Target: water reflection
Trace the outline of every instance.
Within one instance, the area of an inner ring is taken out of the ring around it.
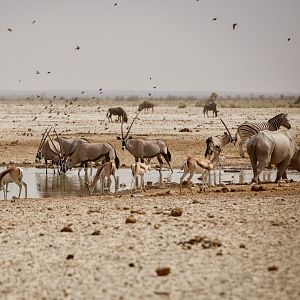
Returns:
[[[28,186],[28,198],[36,198],[59,197],[73,195],[80,195],[84,196],[89,194],[87,184],[95,176],[96,170],[94,167],[91,176],[90,170],[83,172],[79,176],[76,169],[70,171],[63,175],[60,175],[49,172],[46,174],[44,169],[34,168],[23,168],[24,180]],[[227,169],[209,173],[209,185],[217,185],[223,183],[238,183],[242,184],[251,182],[253,175],[251,170],[246,170]],[[174,183],[179,183],[179,180],[182,175],[182,170],[175,169],[173,174],[168,170],[164,170],[160,173],[153,169],[145,174],[144,180],[146,186],[159,186],[164,187]],[[110,192],[129,190],[131,183],[131,169],[119,169],[116,173],[116,186],[113,179],[110,189]],[[105,193],[109,192],[107,187],[108,183],[107,179],[102,182],[97,182],[94,193]],[[276,170],[264,170],[262,177],[264,181],[274,181],[276,176]],[[8,199],[18,195],[18,187],[14,184],[10,184],[9,187]],[[300,172],[288,172],[288,178],[296,181],[300,181]],[[195,175],[193,179],[193,183],[198,184],[202,182],[200,177]],[[0,193],[0,199],[4,199],[2,190]],[[137,186],[140,187],[140,179],[138,179]],[[20,196],[24,198],[24,190]]]

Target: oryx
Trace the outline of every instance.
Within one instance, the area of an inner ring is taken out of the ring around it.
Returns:
[[[162,166],[163,162],[162,158],[163,156],[173,173],[172,165],[170,164],[171,160],[171,154],[165,141],[158,139],[154,139],[148,140],[140,138],[133,138],[130,136],[128,136],[131,128],[140,111],[139,111],[133,120],[125,136],[123,132],[123,121],[121,124],[121,137],[117,137],[118,140],[122,140],[122,150],[127,149],[134,157],[137,162],[139,158],[143,162],[145,158],[150,158],[157,157],[160,165],[160,173]]]
[[[289,165],[293,166],[297,168],[297,163],[298,147],[293,139],[291,134],[288,130],[284,130],[274,131],[264,130],[266,131],[261,131],[251,137],[250,138],[247,144],[247,150],[251,163],[254,175],[252,181],[257,183],[260,182],[259,176],[263,169],[269,165],[276,165],[278,170],[275,182],[279,181],[281,179],[287,179],[286,170]],[[293,162],[291,165],[291,161]]]
[[[205,159],[207,157],[211,158],[210,157],[212,154],[216,149],[216,148],[220,148],[222,152],[223,147],[229,143],[233,143],[234,141],[234,140],[229,130],[226,125],[223,121],[224,120],[220,119],[227,131],[223,133],[225,134],[207,138],[206,143]]]
[[[44,158],[46,167],[46,175],[47,173],[47,168],[48,160],[52,160],[52,165],[56,165],[58,169],[58,173],[59,171],[59,166],[61,166],[62,162],[62,158],[61,153],[60,144],[58,141],[52,140],[49,134],[52,129],[52,127],[50,127],[50,128],[46,130],[42,136],[35,159],[36,163],[40,162],[42,158]],[[54,169],[54,174],[55,172],[55,167]],[[46,139],[49,138],[49,140]]]
[[[65,172],[68,170],[73,168],[78,163],[82,164],[87,162],[104,160],[106,162],[110,161],[114,161],[117,169],[119,168],[120,162],[115,150],[115,149],[111,144],[107,143],[83,143],[78,145],[74,151],[67,159],[63,166],[63,171]],[[80,168],[78,173],[80,173]]]

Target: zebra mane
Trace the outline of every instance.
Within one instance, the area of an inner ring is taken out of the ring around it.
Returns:
[[[281,120],[287,115],[285,113],[281,113],[273,117],[266,122],[271,123],[273,122],[271,121],[277,120]]]

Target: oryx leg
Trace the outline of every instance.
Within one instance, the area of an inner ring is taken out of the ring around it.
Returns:
[[[173,173],[173,170],[169,160],[167,154],[162,154],[164,158],[169,166],[172,173]]]
[[[25,192],[25,198],[27,198],[27,185],[24,181],[20,180],[20,183],[24,186]]]
[[[162,165],[163,165],[163,161],[161,157],[161,154],[157,155],[157,158],[159,162],[160,166],[159,172],[161,173]]]

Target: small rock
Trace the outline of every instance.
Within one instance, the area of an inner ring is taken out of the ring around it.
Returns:
[[[194,199],[192,203],[192,204],[196,204],[200,203],[200,201],[195,199]]]
[[[274,265],[271,265],[273,266],[268,267],[268,271],[272,271],[270,272],[274,271],[278,271],[278,267]]]
[[[257,191],[255,192],[260,191],[265,191],[265,188],[261,185],[254,185],[251,187],[251,191]]]
[[[96,230],[91,234],[94,235],[100,235],[100,230]]]
[[[225,193],[230,191],[229,190],[227,187],[222,187],[221,190],[221,192]]]
[[[221,241],[217,239],[213,239],[212,241],[211,239],[211,244],[212,248],[222,247],[220,246],[222,246],[222,242]]]
[[[66,225],[68,226],[64,226],[61,230],[61,232],[73,232],[72,227],[71,229],[70,225]]]
[[[74,255],[72,254],[68,254],[66,258],[67,260],[74,259]]]
[[[245,244],[243,243],[242,243],[238,246],[241,248],[246,248]]]
[[[129,267],[135,267],[135,264],[133,263],[129,263]]]
[[[171,216],[176,217],[178,217],[182,215],[183,211],[181,208],[173,208],[171,211]]]
[[[158,276],[166,276],[170,274],[171,268],[169,267],[160,267],[156,269],[156,272]]]
[[[136,223],[137,221],[133,216],[129,216],[129,218],[128,216],[125,222],[127,224],[132,223]]]

